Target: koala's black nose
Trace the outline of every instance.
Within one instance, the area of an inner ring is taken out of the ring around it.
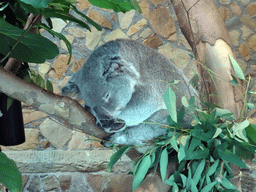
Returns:
[[[106,120],[100,120],[101,127],[107,132],[111,133],[113,132],[117,132],[123,130],[125,127],[125,121],[124,121],[120,119],[110,119]]]

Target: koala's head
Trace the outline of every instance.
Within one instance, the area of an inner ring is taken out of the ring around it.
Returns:
[[[75,93],[80,94],[83,99],[85,104],[85,108],[91,112],[95,117],[97,121],[97,125],[101,127],[108,132],[116,132],[125,129],[125,122],[118,118],[119,114],[124,110],[127,104],[130,100],[134,91],[137,79],[139,78],[137,71],[132,64],[123,59],[117,54],[109,53],[109,50],[98,50],[101,49],[105,49],[101,47],[99,49],[93,52],[84,65],[80,70],[73,75],[65,87],[62,88],[62,94],[66,95],[68,93]]]

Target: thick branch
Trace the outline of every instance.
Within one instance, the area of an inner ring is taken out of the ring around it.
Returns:
[[[101,139],[109,135],[100,128],[96,126],[95,122],[95,118],[81,106],[78,102],[67,97],[56,95],[43,89],[37,85],[29,83],[26,81],[21,79],[10,72],[0,67],[0,89],[4,93],[9,96],[25,103],[29,105],[33,106],[39,110],[51,115],[65,120],[69,124],[87,134],[89,134]]]

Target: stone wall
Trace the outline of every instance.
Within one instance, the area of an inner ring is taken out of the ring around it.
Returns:
[[[15,160],[23,174],[25,192],[63,191],[76,192],[93,192],[131,191],[131,177],[125,174],[133,166],[128,157],[123,158],[114,168],[112,173],[106,173],[105,168],[113,151],[102,147],[96,138],[67,128],[61,125],[43,113],[23,104],[23,113],[25,126],[26,142],[22,145],[11,147],[2,147],[3,151],[11,158]],[[62,33],[72,43],[73,53],[71,64],[67,66],[68,52],[64,43],[44,32],[43,35],[54,41],[60,49],[60,54],[54,59],[39,65],[30,63],[31,68],[50,80],[53,84],[55,93],[60,93],[60,89],[68,80],[73,73],[79,70],[90,54],[94,49],[105,42],[119,38],[126,38],[133,39],[156,49],[167,57],[173,60],[186,74],[190,79],[197,72],[194,60],[190,58],[191,49],[186,40],[179,29],[176,16],[169,0],[139,0],[143,14],[132,11],[124,14],[94,7],[86,0],[78,0],[77,7],[103,27],[103,31],[97,31],[94,27],[90,32],[70,22],[66,23],[58,19],[53,19],[53,25],[55,30]],[[246,75],[250,74],[255,77],[256,69],[256,5],[255,0],[218,0],[216,4],[222,17],[226,22],[232,42],[234,52],[241,67]],[[244,191],[256,191],[256,166],[251,163],[251,169],[245,171],[243,182]],[[256,78],[252,79],[250,89],[256,92]]]

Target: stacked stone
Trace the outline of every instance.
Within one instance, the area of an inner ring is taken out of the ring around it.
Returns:
[[[112,191],[110,192],[131,191],[132,177],[125,174],[133,167],[128,157],[125,157],[114,166],[113,173],[105,173],[106,165],[114,151],[102,147],[96,138],[77,131],[71,130],[55,121],[40,111],[36,111],[31,107],[24,104],[23,110],[26,138],[26,142],[18,146],[8,147],[2,147],[3,151],[11,158],[15,160],[23,174],[24,192],[51,191],[90,192]],[[178,26],[177,19],[170,1],[166,0],[140,0],[139,4],[143,12],[141,15],[133,10],[126,13],[118,13],[105,9],[101,9],[91,5],[87,0],[77,0],[77,6],[80,10],[102,26],[104,30],[98,31],[92,26],[91,32],[73,23],[66,23],[58,19],[53,19],[54,30],[63,34],[71,42],[73,49],[73,53],[70,65],[66,65],[69,57],[65,43],[43,31],[43,35],[54,41],[60,49],[60,55],[56,58],[41,64],[30,64],[30,67],[53,83],[55,93],[59,94],[61,88],[68,80],[73,73],[79,70],[90,54],[95,48],[111,40],[119,38],[133,39],[153,48],[175,62],[177,67],[183,70],[189,79],[197,73],[195,62],[189,55],[192,51]],[[253,75],[250,91],[256,91],[256,8],[255,0],[215,0],[221,16],[226,23],[232,42],[233,50],[242,69],[246,75]],[[251,168],[243,176],[242,184],[245,191],[256,191],[256,164],[250,164]],[[80,16],[73,13],[76,17],[81,18]],[[250,119],[256,123],[256,119]]]

